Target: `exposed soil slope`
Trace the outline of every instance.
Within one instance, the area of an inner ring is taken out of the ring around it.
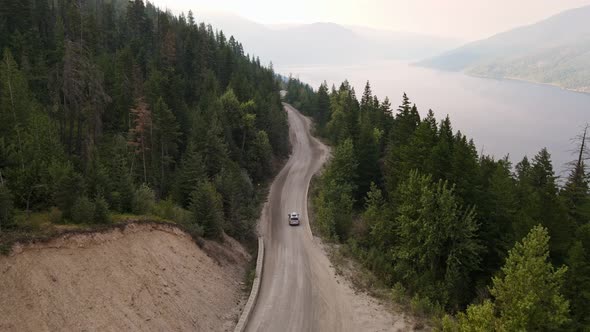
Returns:
[[[238,243],[228,237],[223,244],[206,242],[201,250],[188,235],[172,226],[131,224],[123,230],[117,229],[103,233],[65,235],[48,243],[15,248],[9,257],[0,257],[0,331],[181,331],[215,331],[232,330],[238,318],[244,296],[241,285],[249,255]]]

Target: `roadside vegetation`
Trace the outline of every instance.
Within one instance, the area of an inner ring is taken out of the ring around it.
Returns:
[[[140,0],[55,1],[8,1],[0,14],[0,231],[0,243],[5,253],[20,236],[47,236],[71,228],[87,229],[138,218],[137,216],[180,224],[194,235],[222,240],[222,232],[243,241],[256,240],[254,227],[268,182],[280,160],[288,155],[288,123],[279,97],[279,82],[273,70],[262,65],[258,58],[245,54],[240,43],[208,25],[197,23],[193,14],[174,16]]]
[[[381,101],[372,93],[368,82],[359,102],[353,89],[346,81],[337,88],[321,85],[317,91],[291,77],[287,85],[287,101],[315,119],[317,133],[334,146],[332,158],[317,181],[313,199],[315,228],[321,235],[340,246],[342,254],[354,257],[390,290],[393,299],[431,317],[433,326],[446,331],[583,330],[590,328],[590,223],[590,199],[585,161],[588,157],[586,130],[575,141],[576,153],[567,178],[560,182],[553,169],[549,152],[544,148],[532,158],[525,157],[514,167],[507,158],[498,159],[477,153],[474,143],[459,131],[454,131],[448,116],[438,121],[431,110],[422,115],[404,93],[400,107],[394,110],[388,98]]]

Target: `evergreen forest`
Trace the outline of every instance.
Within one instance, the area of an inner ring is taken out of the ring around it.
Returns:
[[[244,52],[241,43],[198,21],[192,12],[176,16],[141,0],[48,0],[2,0],[0,6],[0,235],[35,231],[47,224],[104,224],[112,222],[112,215],[151,215],[181,224],[197,236],[221,238],[223,232],[239,239],[255,238],[254,227],[266,183],[281,160],[289,154],[287,120],[281,104],[279,82],[271,67],[262,65],[259,59]]]
[[[291,77],[287,85],[287,100],[316,121],[316,133],[333,146],[332,158],[319,179],[314,197],[317,229],[325,237],[342,244],[386,285],[391,288],[394,297],[410,297],[412,306],[430,314],[457,314],[455,319],[448,315],[442,319],[442,329],[450,331],[541,331],[564,330],[587,331],[590,327],[590,196],[588,185],[588,172],[585,162],[588,157],[587,128],[583,128],[574,141],[574,151],[567,178],[560,181],[555,174],[549,151],[543,149],[530,158],[526,156],[513,166],[508,157],[497,159],[491,156],[478,154],[474,142],[452,126],[449,116],[437,121],[432,109],[421,114],[405,93],[397,108],[387,98],[380,100],[372,92],[368,81],[359,102],[354,89],[346,80],[337,88],[324,83],[317,90]]]

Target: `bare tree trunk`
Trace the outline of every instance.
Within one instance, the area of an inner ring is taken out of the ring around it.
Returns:
[[[71,155],[73,148],[73,144],[74,126],[74,118],[70,111],[69,112],[69,107],[68,107],[69,119],[68,138],[68,154]]]
[[[134,153],[133,156],[133,157],[131,161],[130,169],[130,173],[133,178],[134,178],[134,166],[136,158]]]
[[[81,134],[82,128],[82,116],[80,113],[81,113],[80,111],[78,115],[77,118],[77,122],[76,147],[76,151],[78,154],[82,154],[82,132]],[[85,157],[87,156],[82,156]]]
[[[164,164],[165,166],[164,157],[164,146],[162,142],[160,142],[161,148],[161,171],[160,196],[161,196],[163,192],[162,187],[163,189],[164,179]]]
[[[149,161],[153,168],[154,167],[153,163],[154,153],[157,153],[154,148],[153,129],[153,125],[151,117],[150,118],[150,123],[149,121],[150,129],[150,147],[151,151],[150,155],[152,158],[153,159]]]
[[[0,186],[1,184],[3,187],[4,183],[4,182],[1,171],[0,169]],[[1,220],[2,220],[0,217],[0,234],[2,230],[2,226],[1,228],[2,225]]]
[[[31,188],[28,193],[26,201],[26,214],[27,220],[30,216],[30,198],[33,191],[33,188]]]
[[[141,141],[142,151],[143,166],[144,174],[144,183],[147,183],[147,172],[146,165],[145,150],[144,137],[142,134],[142,143]]]
[[[78,3],[79,7],[80,23],[80,44],[84,43],[83,42],[83,20],[82,9],[82,5],[81,0],[79,0]]]
[[[585,143],[587,132],[587,131],[589,127],[587,124],[585,128],[584,127],[584,132],[582,137],[581,148],[580,146],[579,156],[576,167],[576,172],[579,172],[580,168],[581,169],[583,161],[583,157],[585,148]]]
[[[13,117],[15,129],[16,129],[17,136],[19,147],[19,155],[21,163],[21,167],[24,172],[24,168],[25,170],[24,161],[22,143],[22,141],[20,133],[20,127],[17,118],[14,104],[13,89],[12,91],[11,76],[10,74],[12,70],[9,66],[8,70],[9,74],[7,76],[7,82],[8,84],[11,103],[11,109]],[[9,65],[8,63],[7,61],[7,65]]]

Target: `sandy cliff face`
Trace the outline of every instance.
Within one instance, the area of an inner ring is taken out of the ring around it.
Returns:
[[[15,248],[10,256],[0,258],[0,331],[7,331],[176,331],[215,331],[232,330],[237,320],[245,296],[241,289],[246,264],[250,257],[241,245],[229,238],[222,244],[206,242],[201,250],[188,235],[173,227],[164,225],[130,225],[123,230],[117,229],[102,233],[67,235],[47,243]]]

